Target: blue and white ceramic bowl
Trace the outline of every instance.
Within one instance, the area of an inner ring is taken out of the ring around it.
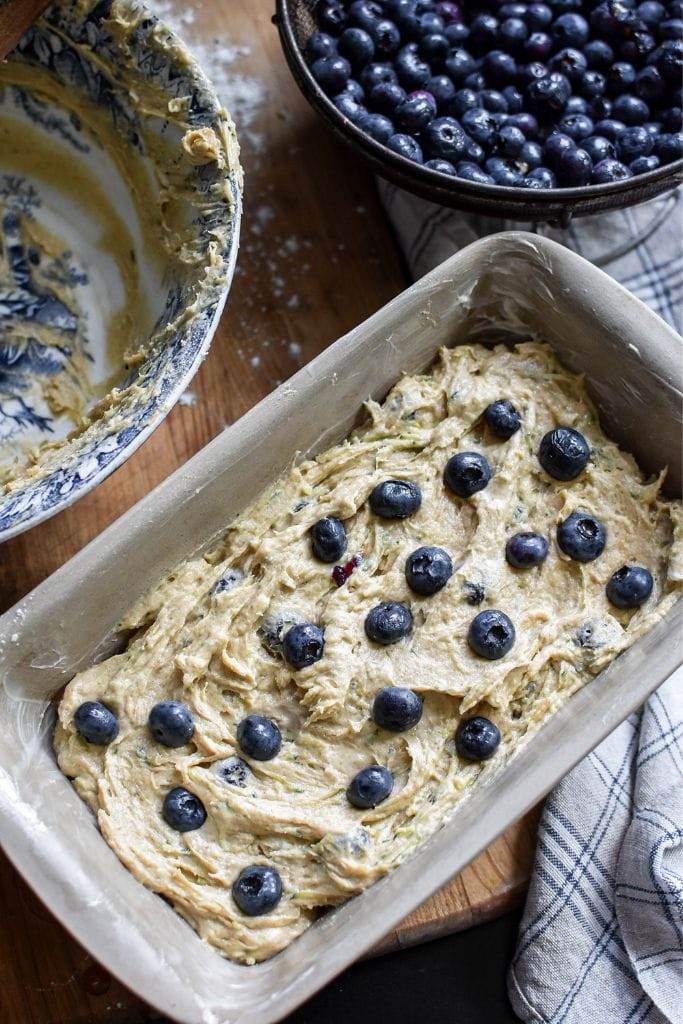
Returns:
[[[0,541],[42,521],[81,497],[121,464],[164,418],[195,372],[207,351],[230,286],[238,246],[242,181],[234,127],[206,78],[183,44],[137,0],[61,0],[28,31],[6,64],[0,65]]]

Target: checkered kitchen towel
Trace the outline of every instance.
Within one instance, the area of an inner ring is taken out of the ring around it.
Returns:
[[[561,782],[546,802],[540,826],[535,866],[515,956],[509,972],[509,992],[516,1015],[530,1024],[683,1024],[683,668],[657,691],[642,710],[623,723]],[[543,228],[544,232],[604,268],[680,331],[683,290],[683,191],[632,209],[580,220],[567,231]],[[461,247],[483,235],[520,226],[512,222],[456,213],[427,203],[382,183],[382,196],[414,276],[419,277]]]

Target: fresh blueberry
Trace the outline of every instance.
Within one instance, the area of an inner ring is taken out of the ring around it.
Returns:
[[[375,47],[377,55],[384,58],[388,58],[399,48],[401,41],[401,36],[397,27],[392,21],[382,18],[374,23],[368,30]]]
[[[608,71],[614,60],[614,52],[611,46],[603,40],[595,39],[588,42],[584,48],[584,52],[589,68],[602,72]]]
[[[176,831],[183,833],[198,829],[205,823],[207,815],[202,801],[184,787],[175,787],[167,793],[162,805],[162,815],[167,824]]]
[[[442,0],[436,4],[435,9],[436,14],[441,18],[446,26],[450,24],[462,22],[462,13],[459,4],[448,0]]]
[[[223,782],[232,786],[239,788],[245,788],[248,782],[251,772],[249,767],[246,762],[239,757],[234,755],[216,764],[215,769],[216,773]]]
[[[534,81],[527,87],[527,97],[533,111],[541,118],[545,120],[552,120],[562,113],[571,92],[570,83],[566,76],[558,72],[551,72],[543,78]]]
[[[610,118],[612,110],[612,101],[604,96],[594,97],[587,101],[587,113],[592,117],[594,121],[599,121]]]
[[[349,79],[341,95],[345,94],[349,94],[358,104],[362,105],[365,100],[365,91],[359,82],[354,79]]]
[[[635,175],[646,173],[656,169],[660,166],[660,160],[655,154],[648,156],[642,156],[635,159],[629,166],[630,171]]]
[[[554,169],[558,168],[562,158],[566,153],[576,150],[576,145],[574,140],[567,135],[561,132],[554,132],[550,134],[545,143],[545,157],[548,164]]]
[[[330,563],[338,561],[347,548],[347,540],[345,528],[342,522],[334,517],[328,516],[317,521],[311,528],[311,544],[314,556],[323,562]]]
[[[324,649],[324,631],[317,625],[306,623],[301,623],[289,629],[283,638],[282,649],[285,660],[291,667],[297,670],[310,666],[322,658]]]
[[[637,6],[636,12],[640,19],[650,28],[655,28],[665,16],[666,12],[665,7],[656,0],[645,0]]]
[[[394,82],[380,82],[371,89],[369,100],[370,106],[375,110],[388,116],[392,116],[395,110],[405,99],[407,94],[403,88]]]
[[[587,100],[580,96],[572,95],[567,102],[565,109],[565,116],[576,114],[587,115],[589,105]]]
[[[434,117],[436,113],[436,104],[433,98],[424,92],[418,92],[409,95],[396,109],[394,113],[394,121],[399,132],[409,134],[417,134],[425,128]]]
[[[425,167],[443,174],[446,174],[450,176],[456,176],[456,169],[449,161],[440,159],[434,159],[432,160],[428,160],[424,165]]]
[[[475,70],[475,61],[471,54],[466,50],[461,48],[454,48],[445,61],[445,69],[455,83],[463,80]]]
[[[662,164],[667,164],[679,159],[683,156],[683,135],[680,131],[672,133],[660,135],[655,143],[655,152]]]
[[[479,613],[472,621],[469,628],[467,637],[469,645],[475,653],[488,660],[497,660],[506,655],[512,648],[515,642],[515,630],[510,618],[498,609],[488,609]]]
[[[588,513],[574,511],[557,527],[557,541],[561,551],[573,560],[585,563],[597,559],[604,549],[606,541],[606,531],[604,526],[594,517]]]
[[[399,82],[409,91],[425,87],[432,75],[429,64],[422,60],[417,51],[417,44],[409,44],[400,50],[394,60],[394,65]]]
[[[411,516],[421,507],[422,499],[420,488],[414,482],[401,480],[389,479],[375,486],[369,497],[369,503],[372,511],[381,518],[392,519],[401,519]]]
[[[590,30],[588,23],[580,14],[572,13],[566,13],[559,16],[553,24],[552,29],[553,36],[559,46],[580,48],[588,41]]]
[[[242,912],[249,916],[260,916],[269,912],[280,902],[283,890],[282,883],[279,873],[273,867],[262,865],[251,865],[241,871],[232,886],[232,895],[235,903]]]
[[[445,112],[449,110],[456,94],[456,89],[451,79],[446,75],[438,75],[431,78],[428,84],[427,88],[434,98],[438,109]]]
[[[365,107],[361,104],[357,102],[349,92],[343,92],[334,98],[334,104],[341,114],[348,119],[354,124],[359,126],[368,113]]]
[[[602,97],[606,88],[606,79],[604,74],[595,70],[588,70],[583,74],[578,83],[578,88],[580,92],[586,99],[591,100]]]
[[[543,188],[552,189],[556,188],[556,179],[554,173],[549,168],[541,166],[530,171],[527,177],[540,182]]]
[[[553,19],[553,14],[551,8],[543,3],[532,3],[528,5],[525,16],[524,17],[530,29],[534,30],[541,30],[547,28],[551,23]]]
[[[660,39],[673,40],[679,40],[683,35],[683,21],[679,18],[669,18],[661,22],[659,26],[658,33]]]
[[[505,85],[511,83],[514,79],[517,72],[517,67],[516,62],[511,55],[501,50],[493,50],[485,55],[483,69],[486,76],[494,85]]]
[[[452,47],[456,47],[460,46],[469,40],[470,34],[469,27],[462,23],[452,23],[446,26],[444,30],[444,34]]]
[[[606,159],[614,159],[616,156],[616,148],[614,144],[606,138],[602,136],[593,136],[583,141],[583,147],[589,155],[595,165]]]
[[[655,39],[649,32],[643,31],[635,31],[633,35],[622,43],[619,49],[619,54],[622,59],[631,63],[638,64],[645,60],[655,49],[657,44]]]
[[[311,67],[311,72],[322,89],[329,95],[337,95],[343,90],[351,74],[351,67],[349,63],[344,57],[336,56],[322,57],[315,61]]]
[[[458,452],[449,459],[444,470],[444,482],[451,492],[461,498],[465,499],[484,489],[488,484],[492,475],[491,468],[486,458],[478,452]]]
[[[454,118],[447,116],[435,119],[428,124],[423,133],[423,139],[424,147],[431,157],[445,159],[452,162],[458,160],[464,155],[466,147],[466,137],[463,130]]]
[[[353,806],[362,809],[372,809],[388,798],[392,791],[394,783],[393,774],[386,768],[379,765],[371,765],[357,773],[351,781],[346,792],[347,799]]]
[[[653,66],[647,66],[638,72],[634,86],[634,91],[638,97],[646,101],[648,104],[659,101],[663,97],[666,87],[663,79],[657,68]]]
[[[639,607],[650,597],[653,587],[653,578],[650,572],[645,568],[633,565],[625,565],[613,573],[606,587],[606,594],[609,601],[619,609],[631,609]]]
[[[452,575],[453,571],[453,566],[450,556],[443,548],[425,546],[417,549],[408,556],[405,566],[406,580],[412,591],[422,596],[432,596],[444,587]]]
[[[398,84],[396,72],[391,65],[384,63],[373,62],[364,67],[359,75],[359,82],[366,95],[370,95],[375,87],[381,83],[385,83]]]
[[[483,147],[489,147],[494,141],[496,134],[496,126],[495,122],[490,114],[482,108],[475,108],[464,111],[466,112],[460,118],[462,127],[473,140]]]
[[[489,14],[483,13],[475,16],[470,24],[470,36],[472,43],[476,48],[479,53],[483,53],[492,48],[497,41],[499,24],[498,19]]]
[[[444,22],[435,11],[427,10],[419,15],[419,31],[418,33],[420,38],[431,34],[440,33],[444,31],[445,26]]]
[[[574,428],[568,427],[558,427],[545,434],[540,443],[538,454],[539,462],[548,475],[558,480],[567,481],[574,479],[585,469],[590,457],[590,448],[584,436]]]
[[[519,52],[527,41],[529,34],[528,27],[522,19],[517,17],[509,17],[504,19],[500,26],[498,34],[499,41],[512,52]],[[545,53],[540,54],[541,60],[550,50],[550,45]],[[532,59],[536,59],[537,55],[531,54]],[[528,47],[524,48],[528,53]],[[550,43],[549,36],[547,41]]]
[[[490,759],[497,750],[501,740],[501,734],[496,725],[488,719],[482,716],[477,716],[460,722],[456,732],[455,741],[457,753],[466,760],[475,761],[482,761]]]
[[[392,136],[386,144],[389,149],[401,156],[419,164],[423,163],[424,159],[422,149],[416,140],[411,136],[405,134],[397,133]]]
[[[464,80],[462,84],[464,88],[471,89],[478,92],[487,87],[487,82],[483,73],[477,71],[467,76]]]
[[[324,2],[317,7],[316,12],[316,19],[321,29],[325,32],[337,37],[348,25],[348,13],[339,2]]]
[[[382,602],[371,609],[366,616],[364,625],[365,633],[370,640],[386,646],[396,643],[411,633],[413,626],[413,617],[408,607],[397,602]]]
[[[349,61],[354,67],[362,67],[371,62],[375,53],[375,45],[370,35],[363,29],[356,27],[352,27],[345,30],[340,37],[338,47],[339,53]]]
[[[442,33],[432,33],[421,38],[418,45],[418,52],[421,58],[428,62],[431,66],[436,66],[444,62],[451,49],[451,45],[447,37]]]
[[[592,134],[594,130],[594,125],[592,120],[584,114],[567,114],[558,122],[557,127],[561,133],[566,134],[576,142],[581,142]]]
[[[525,88],[536,80],[546,77],[549,71],[548,66],[544,63],[536,61],[522,66],[517,70],[517,82],[520,87]]]
[[[569,187],[583,186],[590,180],[593,167],[592,161],[588,153],[583,148],[576,148],[563,154],[558,161],[556,168],[557,177],[560,184]]]
[[[378,113],[368,113],[370,114],[361,115],[358,122],[358,126],[368,135],[376,141],[384,145],[388,142],[395,132],[394,125],[390,119]]]
[[[596,122],[594,130],[596,134],[604,137],[615,144],[619,134],[626,126],[624,122],[610,118]]]
[[[482,170],[478,164],[468,161],[463,161],[458,164],[457,169],[457,173],[458,177],[464,180],[485,184],[493,184],[494,182],[492,177]]]
[[[580,51],[572,47],[564,48],[554,55],[549,64],[550,70],[565,75],[573,85],[581,83],[587,71],[587,62],[584,54]]]
[[[650,112],[648,104],[642,99],[633,95],[625,94],[617,97],[613,104],[613,113],[616,119],[623,121],[627,125],[636,125],[641,124],[650,119]]]
[[[507,109],[510,114],[516,114],[522,112],[524,100],[520,91],[513,85],[508,85],[502,90],[502,94],[507,104]]]
[[[335,39],[327,33],[319,31],[314,31],[308,39],[305,48],[305,56],[308,63],[311,64],[318,59],[335,55],[337,51],[337,43]]]
[[[153,706],[149,714],[148,723],[151,733],[158,742],[167,747],[176,748],[183,746],[193,737],[195,727],[190,709],[183,703],[171,700],[158,703]]]
[[[526,141],[519,152],[517,159],[520,163],[525,165],[528,170],[533,170],[541,166],[543,159],[543,153],[540,144],[532,141]]]
[[[243,753],[255,760],[262,761],[272,760],[280,751],[282,740],[280,731],[276,723],[265,716],[254,714],[249,714],[239,723],[236,733],[238,743]]]
[[[541,535],[531,532],[523,532],[513,535],[507,542],[505,552],[508,563],[517,569],[526,569],[540,565],[547,556],[549,548],[548,541]]]
[[[516,18],[525,18],[527,7],[526,3],[521,3],[509,2],[502,4],[499,8],[498,13],[499,19]]]
[[[478,165],[482,164],[485,158],[485,152],[482,146],[467,136],[466,150],[465,151],[466,162],[472,162]]]
[[[384,13],[382,4],[373,0],[354,0],[349,7],[349,15],[352,22],[368,31],[384,16]]]
[[[507,124],[514,127],[518,127],[525,135],[527,139],[535,137],[538,131],[538,123],[535,117],[528,112],[523,112],[509,115]]]
[[[107,745],[118,736],[119,726],[117,717],[107,706],[98,701],[86,701],[77,708],[74,714],[73,719],[76,730],[87,742],[96,745]]]
[[[606,90],[609,96],[617,97],[631,89],[636,81],[636,71],[632,64],[620,61],[613,64],[608,72],[606,76]]]
[[[503,93],[497,90],[487,89],[480,92],[480,103],[482,107],[492,113],[507,113],[508,109],[508,105]]]
[[[621,161],[609,158],[600,161],[594,168],[591,175],[591,182],[594,184],[603,184],[620,181],[631,177],[631,171]]]
[[[451,112],[460,118],[469,110],[480,108],[478,93],[470,89],[461,89],[456,92],[451,105]]]
[[[679,131],[683,128],[683,110],[680,105],[663,111],[661,116],[662,122],[662,127],[665,133],[671,133]]]
[[[652,152],[654,144],[653,138],[643,126],[632,126],[624,129],[617,138],[617,152],[621,161],[628,164],[638,156],[648,156]]]
[[[488,405],[484,411],[484,417],[488,427],[496,437],[507,440],[513,436],[519,429],[521,425],[521,417],[515,406],[508,399],[500,399]]]
[[[380,690],[374,698],[372,710],[372,718],[378,726],[392,732],[403,732],[415,726],[421,719],[423,707],[421,698],[411,689],[395,686],[387,686]]]

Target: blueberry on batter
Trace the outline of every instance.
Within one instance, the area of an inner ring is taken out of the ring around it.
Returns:
[[[613,573],[606,587],[606,593],[609,601],[616,607],[622,609],[631,609],[639,607],[650,597],[653,587],[653,578],[650,572],[643,567],[632,565],[625,565]]]
[[[162,815],[169,826],[175,830],[182,833],[195,830],[201,827],[207,819],[206,811],[200,799],[183,787],[175,787],[166,795],[162,807]]]
[[[321,659],[324,651],[324,632],[318,625],[303,623],[293,626],[284,636],[282,646],[283,654],[286,661],[291,667],[297,670],[310,666]]]
[[[408,556],[405,567],[406,579],[411,590],[422,596],[430,596],[436,593],[444,587],[452,575],[453,569],[451,558],[445,550],[439,547],[425,546],[417,549]]]
[[[567,481],[577,478],[585,468],[590,458],[590,448],[584,436],[573,428],[565,427],[558,427],[544,435],[539,446],[538,457],[542,467],[552,478],[563,481]]]
[[[421,507],[422,497],[420,488],[411,481],[403,481],[390,479],[378,484],[372,491],[369,498],[369,503],[373,512],[382,518],[406,518],[414,514]]]
[[[256,760],[263,761],[271,760],[279,753],[282,740],[279,728],[270,718],[255,714],[251,714],[244,718],[237,727],[237,739],[241,749],[246,755]]]
[[[493,474],[486,457],[477,452],[459,452],[450,458],[446,465],[444,473],[444,480],[447,486],[456,496],[465,499],[484,489],[488,484]]]
[[[362,809],[368,809],[373,808],[388,798],[392,791],[394,783],[393,774],[386,768],[379,765],[371,765],[357,773],[351,781],[346,792],[347,798],[353,806]]]
[[[590,562],[600,556],[604,549],[606,541],[606,530],[602,523],[588,513],[574,511],[557,527],[557,540],[559,548],[571,559],[584,563]]]
[[[413,616],[409,609],[404,605],[397,602],[383,602],[370,610],[366,617],[364,626],[367,637],[377,643],[384,645],[394,644],[411,633],[413,625]]]
[[[387,686],[380,690],[374,698],[372,710],[372,718],[377,725],[392,732],[403,732],[415,726],[421,718],[423,708],[421,698],[412,690],[407,688],[395,686]]]
[[[86,701],[79,706],[74,714],[73,720],[78,733],[88,742],[95,745],[107,745],[117,736],[119,729],[117,716],[107,706],[97,701]]]
[[[541,535],[531,532],[522,532],[511,536],[507,542],[505,552],[508,563],[517,569],[526,569],[540,565],[547,557],[549,546],[547,539]]]
[[[334,517],[328,516],[317,521],[311,529],[311,546],[315,557],[324,562],[332,563],[338,560],[346,550],[347,540],[345,528],[342,522]]]
[[[468,642],[473,651],[480,656],[489,660],[497,660],[507,654],[514,645],[516,636],[513,624],[507,615],[497,609],[488,609],[481,612],[473,619],[468,632]]]
[[[482,761],[491,758],[496,751],[501,741],[501,735],[497,726],[488,719],[482,716],[477,716],[460,722],[455,737],[456,748],[459,755],[467,760],[476,761]]]
[[[194,733],[194,724],[192,715],[189,708],[183,703],[176,701],[163,701],[153,706],[149,714],[148,723],[150,730],[157,741],[166,747],[175,748],[183,746],[191,739]]]
[[[259,916],[269,912],[278,904],[281,898],[283,889],[279,873],[272,867],[261,865],[252,865],[242,870],[233,884],[232,889],[232,895],[235,902],[241,911],[249,916]]]
[[[508,400],[502,399],[492,403],[484,410],[484,418],[489,428],[496,437],[507,440],[517,432],[521,425],[521,417],[515,406]]]

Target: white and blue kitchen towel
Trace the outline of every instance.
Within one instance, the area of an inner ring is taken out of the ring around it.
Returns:
[[[508,988],[514,1011],[527,1024],[683,1024],[683,668],[655,693],[640,712],[632,715],[560,783],[546,801],[540,824],[535,865],[514,959],[509,971]],[[610,273],[680,332],[683,297],[683,191],[638,207],[579,220],[567,230],[543,228],[543,233],[569,246]],[[425,202],[382,183],[381,194],[415,279],[457,250],[486,234],[523,226],[518,223],[458,213]]]

